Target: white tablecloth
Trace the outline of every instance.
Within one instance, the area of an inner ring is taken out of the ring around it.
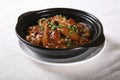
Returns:
[[[120,0],[0,0],[0,80],[120,80]],[[24,55],[25,54],[20,48],[18,44],[18,40],[15,33],[15,24],[16,26],[18,16],[23,13],[28,11],[37,10],[48,8],[52,8],[53,7],[65,7],[78,9],[86,11],[94,15],[102,22],[106,39],[106,44],[105,48],[101,54],[94,59],[91,60],[85,63],[80,64],[71,66],[65,66],[61,67],[57,66],[48,66],[40,64],[31,60]]]

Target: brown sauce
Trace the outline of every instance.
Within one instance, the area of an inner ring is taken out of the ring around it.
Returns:
[[[64,16],[58,15],[53,16],[48,18],[42,18],[38,20],[38,24],[33,26],[30,26],[28,29],[28,34],[26,36],[26,40],[32,44],[39,46],[41,46],[45,48],[74,48],[76,47],[85,45],[89,43],[90,42],[90,38],[91,34],[90,30],[86,24],[79,22],[79,23],[74,20],[75,19],[70,18],[68,19]]]

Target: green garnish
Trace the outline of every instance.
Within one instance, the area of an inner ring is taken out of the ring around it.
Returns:
[[[66,27],[72,31],[77,32],[75,33],[79,33],[78,27],[75,25],[71,26],[68,26]]]
[[[55,24],[52,22],[47,23],[52,26],[53,25]]]
[[[47,21],[49,19],[46,18],[42,18],[43,21]]]
[[[50,25],[52,30],[56,29],[58,27],[52,22],[47,23]]]
[[[58,28],[62,28],[62,25],[60,24],[59,23]]]
[[[74,30],[77,34],[79,32],[78,29],[79,28],[75,25],[73,25]]]
[[[67,46],[68,48],[72,47],[72,43],[71,42],[67,42]]]
[[[73,27],[72,25],[71,30],[75,31],[74,25]]]
[[[73,30],[70,30],[69,34],[70,32],[70,34],[73,33]]]
[[[44,29],[44,27],[42,26],[40,26],[40,30],[43,31]]]
[[[45,21],[46,19],[47,18],[43,18],[41,19]]]
[[[52,22],[47,23],[50,25],[52,30],[56,29],[58,26],[58,28],[62,28],[62,25],[60,24],[57,26]]]
[[[66,19],[66,16],[58,15],[59,18],[63,18]]]
[[[85,37],[85,34],[80,35],[83,37]]]
[[[71,26],[67,26],[68,29],[71,29]]]
[[[76,33],[79,33],[79,31],[80,30],[76,29]]]
[[[39,23],[41,19],[40,18],[37,22]]]
[[[37,21],[39,23],[41,20],[46,21],[47,21],[47,18],[42,18]]]
[[[82,32],[86,32],[86,28],[84,28],[83,27]]]
[[[58,15],[59,18],[62,18],[62,15]]]
[[[70,37],[73,33],[72,29],[69,33],[69,35]]]
[[[51,27],[52,31],[53,30],[57,28],[57,26],[53,25]]]
[[[73,31],[71,30],[70,29],[68,36],[65,37],[68,38],[73,35]]]
[[[63,16],[64,19],[66,19],[66,16]]]

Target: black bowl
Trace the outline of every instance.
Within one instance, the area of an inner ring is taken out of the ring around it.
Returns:
[[[16,33],[20,41],[24,43],[24,45],[28,47],[31,50],[37,54],[42,55],[46,57],[59,58],[66,58],[76,56],[82,54],[89,49],[93,48],[94,47],[98,47],[98,49],[100,45],[104,44],[105,40],[105,37],[104,37],[102,24],[100,22],[96,17],[86,12],[80,10],[65,8],[52,8],[50,9],[46,9],[37,11],[33,11],[27,12],[23,14],[20,17],[19,15],[18,21],[16,27]],[[89,44],[79,47],[75,48],[63,49],[51,49],[45,48],[38,46],[32,44],[27,41],[26,42],[25,35],[26,37],[28,27],[32,25],[35,25],[38,19],[41,18],[46,17],[46,18],[51,16],[58,15],[60,14],[66,16],[67,18],[71,18],[76,19],[74,20],[78,22],[82,22],[86,24],[87,24],[91,31],[92,36],[91,37],[91,42]],[[89,54],[91,54],[90,52]]]

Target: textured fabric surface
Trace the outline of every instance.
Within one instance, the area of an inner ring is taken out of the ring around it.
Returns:
[[[120,80],[120,0],[0,0],[0,80]],[[78,9],[89,12],[90,13],[94,15],[102,22],[106,39],[106,44],[105,48],[101,54],[100,52],[100,55],[93,59],[85,63],[77,64],[78,65],[65,66],[59,67],[61,66],[49,66],[41,64],[38,63],[31,60],[24,55],[25,54],[20,48],[18,44],[18,40],[15,34],[15,24],[16,26],[18,16],[23,13],[28,11],[37,10],[48,8],[52,8],[53,7],[65,7]]]

